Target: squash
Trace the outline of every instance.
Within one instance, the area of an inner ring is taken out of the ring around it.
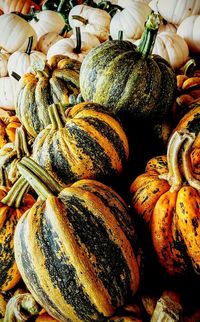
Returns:
[[[130,216],[126,203],[113,189],[95,180],[80,180],[62,190],[48,173],[37,165],[33,160],[24,157],[18,166],[20,172],[32,185],[41,198],[23,217],[18,223],[15,233],[15,255],[22,278],[36,300],[51,316],[60,321],[103,321],[114,313],[116,309],[124,304],[131,295],[136,293],[138,289],[140,276],[137,258],[138,247],[135,228],[133,220]]]
[[[83,4],[79,5],[77,5],[72,8],[69,13],[69,23],[73,30],[75,30],[75,27],[80,27],[81,31],[82,32],[86,32],[91,33],[97,37],[101,42],[103,42],[107,40],[109,36],[109,29],[110,25],[111,17],[106,11],[96,8],[91,7]]]
[[[182,37],[175,33],[169,32],[161,32],[157,35],[153,50],[153,54],[155,54],[159,55],[169,62],[170,65],[175,69],[177,69],[184,65],[189,59],[189,51],[188,46],[186,42]]]
[[[7,67],[9,55],[8,53],[2,52],[0,50],[0,77],[4,77],[8,75],[8,71]]]
[[[39,132],[47,126],[50,122],[48,114],[48,107],[50,104],[59,102],[65,105],[69,105],[69,96],[72,94],[78,95],[79,91],[79,78],[80,62],[62,56],[56,57],[49,61],[49,65],[44,65],[36,66],[36,74],[28,73],[24,74],[19,81],[15,104],[16,106],[16,114],[27,131],[31,136],[36,137]]]
[[[198,31],[199,30],[200,22],[200,15],[192,15],[183,20],[177,29],[177,34],[181,36],[186,42],[191,52],[195,52],[199,53],[200,51],[200,39]]]
[[[26,192],[28,185],[26,181],[21,176],[11,189],[4,186],[0,186],[0,252],[0,290],[7,291],[13,288],[19,281],[21,277],[16,264],[14,256],[14,246],[13,241],[14,233],[17,222],[24,212],[28,209],[33,205],[35,201],[33,197]]]
[[[160,14],[165,20],[174,24],[175,25],[180,25],[180,24],[183,20],[189,16],[199,14],[200,12],[200,2],[195,0],[185,0],[184,2],[181,0],[168,0],[167,2],[164,0],[154,0],[149,3],[149,6],[155,11],[155,7]]]
[[[38,316],[35,320],[35,322],[58,322],[58,320],[56,320],[47,313],[43,313],[39,315]]]
[[[46,59],[46,55],[38,51],[32,51],[33,37],[29,37],[29,40],[27,48],[25,52],[17,51],[10,55],[8,62],[8,72],[11,77],[12,71],[16,72],[19,76],[21,76],[27,72],[28,69],[31,72],[33,72],[32,68],[32,64],[38,60],[43,60],[45,63]]]
[[[29,23],[19,16],[13,13],[8,13],[1,16],[0,17],[0,22],[1,30],[4,31],[0,33],[0,48],[2,48],[9,53],[12,53],[18,50],[21,51],[25,51],[27,47],[28,41],[28,37],[34,36],[33,37],[33,44],[32,48],[34,49],[36,45],[37,39],[36,33]]]
[[[0,116],[0,148],[2,148],[6,143],[10,142],[14,142],[15,138],[15,133],[17,128],[21,126],[21,125],[18,119],[15,115],[13,116],[8,116],[10,115],[2,116],[4,115]]]
[[[0,106],[5,109],[8,110],[15,110],[15,88],[13,83],[11,77],[7,76],[0,78]]]
[[[33,152],[32,156],[34,160],[47,170],[61,185],[66,185],[77,180],[86,178],[93,179],[102,179],[106,180],[120,175],[125,168],[127,163],[129,152],[128,139],[121,125],[113,116],[106,113],[100,105],[88,102],[83,102],[70,109],[67,114],[67,118],[64,118],[62,106],[57,105],[53,105],[49,107],[51,123],[48,127],[39,133],[33,144]]]
[[[151,14],[146,23],[146,28],[144,32],[138,49],[131,43],[127,41],[117,40],[108,41],[91,50],[85,58],[81,66],[80,75],[80,87],[82,96],[85,101],[92,101],[104,105],[106,109],[120,115],[126,115],[128,119],[140,120],[151,119],[154,121],[159,118],[164,118],[172,104],[174,100],[176,91],[176,77],[174,72],[170,65],[165,60],[158,56],[151,56],[151,52],[160,20],[157,14]]]
[[[46,55],[50,47],[56,43],[58,41],[64,38],[59,34],[55,32],[48,32],[40,37],[37,43],[37,50],[42,52]]]
[[[42,36],[48,32],[55,32],[60,33],[63,29],[65,26],[65,21],[63,17],[58,13],[51,10],[45,10],[43,11],[35,12],[32,19],[31,19],[29,23],[35,31],[37,35],[37,39],[38,39]]]
[[[200,187],[200,182],[193,174],[190,153],[196,138],[195,134],[186,130],[182,130],[174,132],[169,142],[167,152],[167,165],[162,163],[162,174],[158,166],[148,168],[146,172],[138,176],[131,185],[130,190],[132,198],[132,204],[137,213],[142,217],[144,221],[148,224],[154,247],[160,263],[169,275],[184,274],[191,272],[199,273],[200,262],[199,249],[199,217],[200,197],[199,193]],[[181,156],[181,163],[177,161]],[[186,182],[183,181],[183,177]]]
[[[118,35],[119,31],[123,31],[123,40],[127,40],[132,39],[136,40],[140,38],[144,30],[145,26],[145,22],[147,18],[151,11],[151,10],[147,4],[137,1],[133,1],[131,5],[126,7],[121,11],[119,11],[112,17],[110,25],[110,34],[113,40],[114,39],[118,39]]]
[[[90,33],[84,32],[80,33],[80,29],[78,26],[76,30],[76,35],[72,34],[73,35],[69,38],[64,38],[60,40],[50,47],[50,48],[47,53],[47,60],[48,60],[55,55],[61,55],[66,56],[72,59],[78,60],[78,61],[82,62],[88,52],[94,47],[99,46],[100,42],[97,37]]]
[[[20,127],[16,129],[15,139],[14,143],[8,143],[3,146],[0,150],[0,169],[3,167],[6,173],[8,185],[11,186],[15,183],[19,176],[19,173],[17,169],[17,164],[21,159],[24,155],[29,156],[30,154],[30,147],[28,144],[27,136],[23,128],[21,127]]]
[[[22,293],[24,294],[19,294],[13,295],[10,299],[7,304],[4,320],[3,319],[4,322],[17,321],[27,321],[32,317],[38,314],[41,309],[39,305],[34,299],[30,293]]]
[[[34,7],[36,11],[37,10],[40,10],[40,6],[33,1],[31,0],[0,0],[0,8],[4,13],[15,12],[13,11],[19,12],[23,14],[27,14],[30,13],[31,8]]]

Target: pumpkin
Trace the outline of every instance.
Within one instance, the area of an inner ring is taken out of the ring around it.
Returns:
[[[7,302],[7,300],[5,292],[0,292],[0,318],[3,318],[5,314],[6,310]]]
[[[192,15],[183,20],[179,26],[177,30],[177,34],[181,36],[187,43],[190,50],[190,51],[199,53],[200,51],[200,38],[198,32],[200,24],[200,15]]]
[[[180,24],[186,17],[200,13],[200,2],[195,0],[185,0],[184,2],[181,0],[170,0],[166,2],[165,0],[154,0],[149,3],[149,6],[155,11],[155,7],[160,14],[165,20],[174,24],[175,25],[180,25]]]
[[[31,19],[29,23],[35,31],[37,35],[37,39],[38,39],[42,36],[48,32],[55,32],[60,33],[63,29],[65,25],[65,22],[62,16],[58,13],[51,10],[45,10],[43,11],[35,12],[32,19]]]
[[[83,4],[79,5],[77,5],[72,8],[69,13],[69,23],[73,30],[75,30],[75,27],[80,27],[81,31],[82,32],[86,32],[94,34],[101,42],[103,42],[107,40],[109,35],[109,29],[111,18],[111,17],[106,11],[96,8],[91,7]]]
[[[20,173],[26,177],[28,181],[32,182],[32,186],[40,196],[40,200],[26,213],[18,224],[15,233],[15,255],[20,272],[25,283],[38,303],[53,317],[61,321],[103,321],[114,313],[116,309],[124,304],[131,295],[136,293],[138,289],[140,276],[137,255],[138,246],[136,240],[136,231],[124,200],[111,188],[95,180],[80,180],[62,190],[57,190],[55,181],[31,159],[23,158],[18,165]],[[54,188],[54,194],[49,184]]]
[[[81,28],[77,27],[76,36],[74,34],[69,38],[64,38],[60,40],[50,47],[50,48],[47,53],[47,58],[48,60],[55,55],[61,55],[66,56],[72,59],[75,59],[81,62],[82,62],[88,52],[94,47],[99,46],[100,42],[97,37],[92,34],[85,32],[84,31],[81,35],[80,33],[80,29]]]
[[[31,136],[36,137],[38,133],[48,125],[50,121],[47,108],[50,104],[59,102],[65,105],[69,105],[69,96],[72,94],[78,95],[79,91],[79,78],[80,62],[68,58],[61,56],[63,57],[55,57],[50,61],[48,65],[37,66],[36,70],[36,74],[28,73],[24,74],[19,81],[17,94],[16,95],[16,113],[24,127]]]
[[[37,43],[37,50],[42,52],[46,55],[50,47],[55,44],[55,43],[63,38],[62,36],[55,32],[48,32],[40,37]]]
[[[28,41],[28,37],[34,36],[33,37],[33,44],[32,48],[34,49],[36,45],[37,39],[36,33],[29,23],[19,16],[13,13],[8,13],[1,16],[0,17],[0,24],[1,28],[0,37],[0,48],[2,48],[9,53],[12,53],[19,50],[20,51],[25,51],[27,47]]]
[[[119,11],[112,17],[110,25],[110,34],[113,40],[114,39],[118,39],[118,32],[121,31],[123,32],[123,40],[130,39],[135,39],[135,40],[140,38],[144,30],[145,26],[145,22],[151,10],[147,4],[137,1],[133,1],[131,5],[126,7],[121,11]]]
[[[8,142],[14,142],[15,138],[15,133],[17,128],[21,126],[21,125],[18,119],[15,115],[13,116],[8,116],[10,115],[3,116],[3,114],[0,118],[0,148],[1,148]]]
[[[30,154],[30,147],[28,146],[27,137],[25,132],[22,127],[18,127],[16,130],[15,139],[14,143],[8,143],[3,146],[0,150],[0,168],[2,168],[3,167],[6,172],[8,184],[12,186],[18,178],[19,177],[19,173],[17,169],[17,164],[21,159],[24,155],[29,156]]]
[[[30,37],[29,40],[27,48],[25,52],[17,51],[10,55],[8,62],[8,72],[11,77],[13,71],[17,73],[17,74],[21,76],[27,72],[28,69],[31,72],[33,72],[32,67],[33,62],[40,60],[46,61],[46,55],[38,51],[32,51],[33,37]]]
[[[186,63],[189,59],[189,50],[186,41],[181,37],[178,34],[169,32],[159,32],[157,36],[153,50],[153,54],[155,54],[159,55],[169,62],[169,63],[174,69],[178,69],[179,68]]]
[[[26,181],[21,176],[11,189],[4,186],[0,186],[0,252],[0,290],[7,291],[14,287],[19,281],[21,277],[16,264],[14,256],[14,246],[13,241],[14,233],[17,222],[24,212],[32,206],[34,202],[34,198],[29,194],[25,193],[27,189],[28,185]]]
[[[13,295],[10,299],[7,304],[4,320],[4,322],[17,321],[26,321],[33,316],[37,315],[41,309],[39,305],[34,299],[30,293],[22,293],[24,294],[19,294]]]
[[[66,185],[76,180],[85,178],[96,179],[107,179],[120,175],[125,168],[129,153],[129,149],[127,137],[121,125],[113,116],[106,113],[100,105],[88,102],[84,102],[74,106],[68,111],[66,119],[62,114],[62,106],[56,105],[49,106],[50,117],[52,124],[38,134],[34,142],[33,147],[33,159],[43,167],[62,185]]]
[[[0,8],[4,13],[15,12],[13,11],[19,12],[23,14],[28,14],[30,11],[32,6],[33,7],[36,9],[34,10],[40,10],[40,6],[35,3],[34,1],[28,0],[0,0]]]
[[[58,320],[56,320],[47,313],[43,313],[39,315],[35,320],[35,322],[58,322]]]
[[[15,90],[11,77],[7,76],[0,78],[0,106],[5,109],[8,110],[15,110]]]
[[[137,212],[149,226],[154,247],[160,263],[169,275],[184,274],[190,271],[193,271],[199,274],[199,233],[198,229],[199,225],[200,189],[200,181],[194,177],[193,172],[190,155],[192,146],[196,138],[195,134],[185,130],[175,131],[169,142],[167,152],[167,163],[158,163],[154,163],[154,167],[148,166],[147,171],[136,178],[131,185],[130,189],[133,207]],[[177,162],[181,156],[181,165]],[[183,181],[183,175],[186,182]]]
[[[156,34],[154,29],[158,28],[160,20],[156,14],[151,14],[146,23],[146,28],[143,34],[138,50],[131,42],[119,40],[108,41],[91,50],[85,58],[81,66],[80,77],[80,85],[82,97],[86,101],[92,101],[104,105],[106,109],[116,114],[126,114],[128,118],[139,119],[151,118],[154,120],[164,117],[171,106],[175,97],[176,87],[176,77],[174,72],[170,65],[165,60],[158,56],[151,56],[151,51]]]
[[[4,52],[0,52],[0,77],[4,77],[8,75],[7,65],[8,63],[9,54]]]

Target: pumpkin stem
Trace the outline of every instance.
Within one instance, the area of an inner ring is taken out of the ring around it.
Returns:
[[[194,177],[191,159],[191,149],[193,144],[196,137],[197,136],[193,133],[189,133],[186,141],[183,148],[182,153],[183,172],[186,180],[190,186],[200,191],[200,180],[199,180]]]
[[[148,16],[146,23],[145,24],[145,29],[143,33],[139,44],[137,48],[137,51],[141,54],[143,58],[146,58],[151,55],[154,45],[156,39],[157,33],[161,20],[161,19],[160,15],[153,12]]]
[[[60,104],[53,104],[49,106],[49,115],[53,130],[59,129],[64,127],[66,118],[65,117],[64,113],[64,109],[62,105]]]
[[[118,40],[123,40],[123,31],[121,30],[119,30],[118,35]]]
[[[19,81],[21,78],[21,76],[15,72],[13,71],[12,70],[11,75],[15,80]]]
[[[169,172],[166,174],[160,174],[159,178],[167,180],[171,186],[170,191],[177,191],[181,188],[182,184],[182,176],[180,170],[180,168],[178,162],[178,157],[180,149],[183,143],[188,137],[188,132],[186,131],[176,131],[172,136],[169,142],[167,152],[167,160]]]
[[[27,157],[23,157],[21,161],[17,164],[18,169],[20,173],[29,183],[40,197],[44,200],[46,200],[48,196],[57,195],[62,189],[62,187],[55,181],[51,175],[33,160],[32,159]]]
[[[29,183],[22,177],[20,177],[15,183],[4,198],[1,201],[1,203],[5,204],[10,207],[19,208],[21,205],[23,197],[29,186]]]
[[[9,182],[7,172],[4,166],[3,165],[0,169],[0,186],[9,187]]]
[[[75,51],[73,52],[77,54],[81,53],[81,36],[80,27],[75,27],[76,35],[76,46],[73,51]]]
[[[81,22],[86,25],[88,24],[88,20],[82,17],[83,16],[76,15],[72,15],[72,18]]]
[[[26,321],[32,316],[36,315],[41,311],[41,307],[40,306],[34,299],[30,293],[25,293],[23,294],[18,294],[14,296],[9,300],[7,304],[5,316],[3,321],[6,322],[16,321],[20,321],[22,322]]]
[[[183,75],[191,76],[193,71],[194,71],[194,69],[197,65],[194,59],[191,59],[187,61],[180,69],[181,73],[185,74]]]
[[[31,53],[33,42],[33,36],[31,36],[30,38],[29,36],[27,48],[25,52],[26,54],[30,55]]]
[[[28,148],[28,146],[25,132],[22,126],[16,129],[15,142],[14,144],[17,152],[17,158],[20,159],[24,156],[29,156],[30,154]]]
[[[63,6],[66,5],[66,0],[61,0],[59,3],[59,4],[57,8],[57,12],[62,12],[63,10]]]

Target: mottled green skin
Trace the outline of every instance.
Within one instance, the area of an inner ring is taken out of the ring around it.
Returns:
[[[89,52],[82,64],[80,74],[80,87],[83,98],[87,101],[92,101],[104,105],[106,109],[115,113],[127,113],[135,119],[151,118],[152,119],[162,119],[172,104],[175,96],[176,88],[176,77],[174,71],[165,60],[158,56],[152,56],[149,58],[142,58],[140,54],[132,43],[127,41],[112,40],[103,43]]]

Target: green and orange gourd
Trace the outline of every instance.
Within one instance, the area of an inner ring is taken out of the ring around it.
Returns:
[[[51,316],[60,321],[100,321],[104,321],[112,315],[118,307],[123,306],[129,297],[137,292],[140,281],[140,274],[139,269],[140,255],[134,222],[129,213],[128,208],[124,201],[113,189],[98,181],[86,179],[77,181],[63,190],[48,173],[40,167],[31,159],[24,157],[18,165],[20,172],[32,185],[39,195],[40,199],[35,204],[23,217],[18,223],[15,235],[15,256],[19,270],[27,287],[37,301]]]
[[[111,114],[106,112],[101,105],[90,102],[83,102],[67,110],[65,116],[62,105],[54,104],[49,107],[49,112],[51,124],[41,131],[34,141],[33,148],[33,159],[45,169],[62,185],[66,185],[77,180],[86,178],[99,180],[104,179],[108,180],[118,176],[125,170],[129,154],[129,150],[128,139],[124,130],[120,122]]]
[[[160,263],[169,275],[184,274],[190,272],[195,272],[199,275],[200,261],[199,262],[200,255],[199,251],[200,243],[199,220],[200,198],[200,183],[199,179],[195,174],[191,156],[191,152],[198,136],[197,133],[190,132],[187,128],[182,127],[182,129],[176,130],[171,137],[168,145],[167,156],[158,157],[154,158],[147,163],[146,172],[138,176],[131,185],[130,190],[132,197],[132,203],[134,208],[138,214],[148,225],[154,247]]]

